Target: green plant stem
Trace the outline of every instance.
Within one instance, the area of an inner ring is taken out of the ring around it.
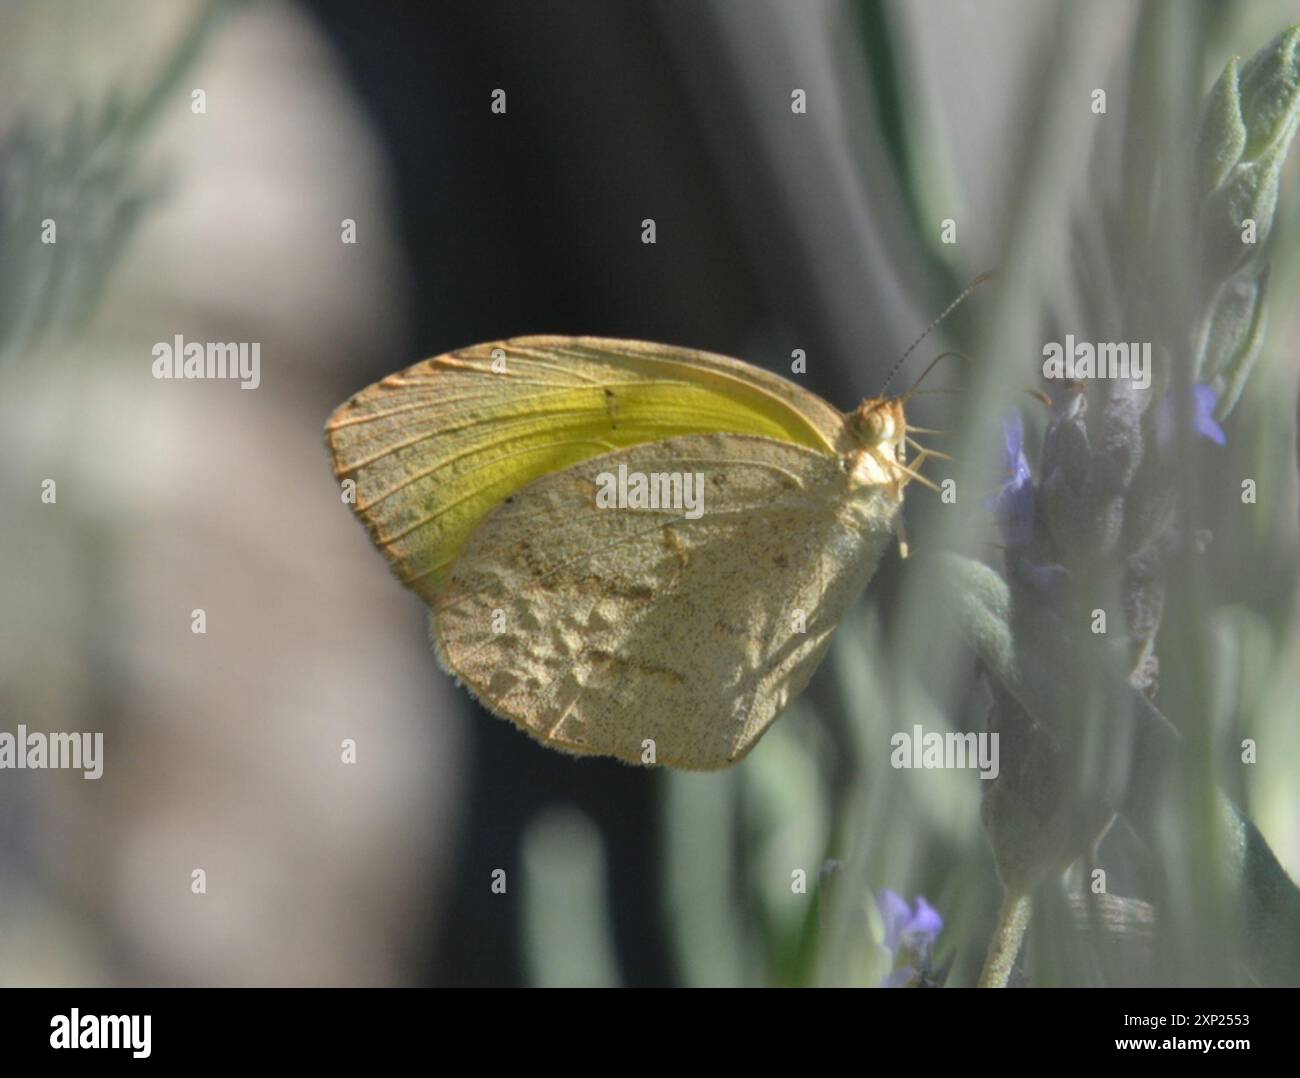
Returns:
[[[162,68],[141,96],[131,105],[122,123],[126,138],[141,136],[152,127],[154,121],[171,99],[186,73],[191,69],[221,20],[242,4],[245,0],[209,0],[196,14]]]
[[[983,988],[1006,988],[1032,914],[1032,899],[1028,893],[1013,892],[1008,888],[999,911],[997,923],[977,986]]]

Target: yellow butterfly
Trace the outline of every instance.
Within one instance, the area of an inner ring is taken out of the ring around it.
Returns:
[[[645,342],[584,337],[534,336],[472,346],[422,362],[360,391],[335,412],[325,428],[337,478],[355,481],[355,510],[398,576],[432,608],[432,637],[440,662],[487,707],[555,749],[694,770],[720,769],[741,759],[814,674],[839,620],[870,579],[895,530],[905,488],[930,450],[908,463],[905,398],[871,398],[846,414],[790,381],[736,359]],[[601,496],[622,483],[616,502]]]

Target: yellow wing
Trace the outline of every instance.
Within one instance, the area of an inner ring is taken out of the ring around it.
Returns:
[[[355,510],[401,580],[432,604],[449,568],[485,514],[531,482],[607,452],[687,434],[726,433],[758,435],[829,454],[836,452],[845,431],[845,417],[822,399],[787,380],[741,361],[708,353],[637,341],[581,337],[534,336],[477,345],[426,360],[366,388],[337,409],[325,426],[336,477],[356,481]]]

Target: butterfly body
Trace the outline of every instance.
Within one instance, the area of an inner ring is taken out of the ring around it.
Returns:
[[[484,705],[555,749],[696,770],[723,768],[744,756],[812,676],[841,617],[867,584],[894,533],[909,470],[905,462],[906,425],[900,401],[875,399],[846,414],[784,379],[739,361],[666,346],[591,338],[534,337],[478,346],[422,363],[363,391],[337,411],[326,429],[337,475],[357,482],[357,511],[398,575],[432,607],[432,638],[439,659]],[[702,505],[694,516],[673,504],[607,507],[596,493],[614,475],[646,477],[665,491],[698,485]]]

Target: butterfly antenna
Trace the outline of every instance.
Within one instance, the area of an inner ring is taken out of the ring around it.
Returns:
[[[974,290],[991,279],[994,275],[993,271],[986,271],[972,280],[962,291],[923,331],[912,343],[894,365],[881,388],[880,395],[882,395],[903,364],[910,355],[934,329],[938,327]]]
[[[934,358],[921,373],[911,387],[898,399],[905,404],[917,392],[920,385],[929,374],[942,360],[953,357],[962,359],[969,362],[970,358],[962,352],[956,351],[946,351]]]

